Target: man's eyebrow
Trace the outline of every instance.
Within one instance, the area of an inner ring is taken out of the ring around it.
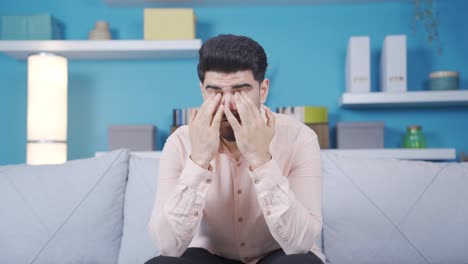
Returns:
[[[234,89],[246,87],[251,88],[252,86],[251,84],[247,83],[241,83],[243,84],[238,84],[231,87]]]
[[[213,85],[207,84],[209,85],[206,85],[205,89],[210,89],[221,90],[221,87]]]
[[[231,88],[234,89],[242,88],[246,87],[251,88],[252,86],[251,84],[247,83],[240,83],[242,84],[237,84],[232,86]],[[219,86],[209,84],[205,86],[205,89],[211,89],[219,90],[223,89]]]

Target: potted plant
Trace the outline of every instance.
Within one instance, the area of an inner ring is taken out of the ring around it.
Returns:
[[[427,34],[427,40],[430,45],[436,45],[437,51],[440,55],[443,52],[442,47],[439,36],[439,12],[437,9],[436,0],[413,0],[414,6],[414,14],[412,30],[415,35],[420,24],[424,29]]]

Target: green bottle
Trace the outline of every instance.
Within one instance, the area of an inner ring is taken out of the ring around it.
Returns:
[[[407,131],[405,136],[404,137],[403,147],[406,148],[426,148],[426,139],[423,133],[422,132],[422,127],[417,125],[407,126]]]

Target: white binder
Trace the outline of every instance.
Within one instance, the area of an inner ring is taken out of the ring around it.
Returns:
[[[406,35],[389,35],[391,36],[386,36],[383,45],[381,57],[381,90],[385,92],[407,92],[407,54]]]
[[[346,91],[353,93],[361,93],[370,92],[371,88],[370,65],[370,40],[369,36],[349,37],[346,59]]]

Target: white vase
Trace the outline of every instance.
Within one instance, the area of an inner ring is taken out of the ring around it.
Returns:
[[[97,21],[95,25],[95,28],[89,32],[88,39],[91,40],[109,40],[111,39],[111,35],[109,29],[109,24],[105,21]]]

